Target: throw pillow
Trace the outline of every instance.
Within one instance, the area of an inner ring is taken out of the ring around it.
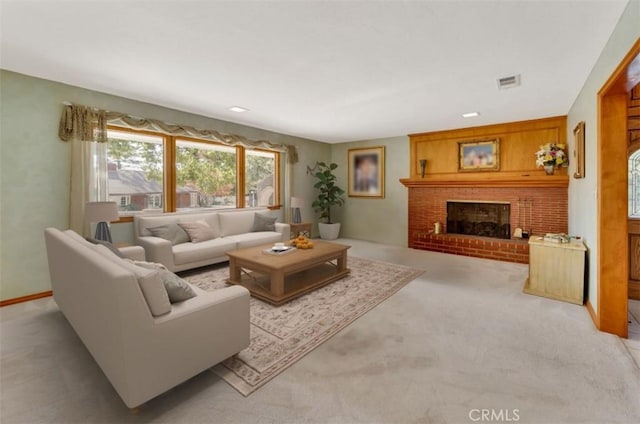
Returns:
[[[159,270],[150,270],[137,266],[130,262],[117,257],[109,249],[102,245],[95,245],[94,250],[113,263],[131,272],[136,277],[137,281],[151,313],[155,317],[166,314],[171,311],[171,304]]]
[[[256,213],[254,217],[254,221],[252,229],[252,232],[267,231],[275,231],[275,222],[278,217],[272,217],[264,214]]]
[[[173,303],[180,302],[194,297],[198,295],[193,290],[188,283],[173,273],[167,270],[159,270],[158,272],[168,294],[170,302]]]
[[[158,226],[157,227],[147,228],[148,230],[153,236],[162,238],[170,241],[172,245],[190,242],[189,236],[185,230],[175,223],[170,223],[170,224]]]
[[[97,245],[102,245],[109,249],[112,252],[117,256],[124,259],[125,257],[119,249],[118,249],[109,242],[107,241],[100,240],[93,238],[87,237],[86,240],[91,243]]]
[[[190,238],[193,243],[197,243],[213,239],[215,238],[215,234],[212,228],[203,220],[192,222],[184,222],[178,223],[188,234]]]
[[[129,259],[128,258],[124,260],[126,260],[131,263],[137,266],[148,269],[153,270],[167,270],[166,266],[160,263],[153,262],[141,261]]]

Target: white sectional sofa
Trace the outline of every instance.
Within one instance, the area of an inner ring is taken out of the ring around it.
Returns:
[[[53,296],[60,309],[124,402],[130,408],[134,408],[246,348],[250,344],[249,303],[249,291],[239,286],[232,286],[209,292],[188,285],[196,296],[170,305],[171,292],[165,291],[166,284],[161,272],[176,277],[166,271],[143,268],[117,256],[104,246],[91,244],[71,230],[63,231],[48,227],[45,231],[45,237]]]
[[[269,215],[268,209],[246,210],[191,212],[182,212],[152,215],[141,214],[134,216],[134,236],[135,244],[144,247],[148,261],[161,263],[174,272],[226,261],[229,259],[224,253],[231,250],[263,244],[288,241],[290,234],[290,225],[276,222],[260,226]],[[202,241],[191,241],[183,239],[173,241],[153,235],[153,231],[175,229],[178,224],[198,223],[206,223],[209,227],[212,238]]]

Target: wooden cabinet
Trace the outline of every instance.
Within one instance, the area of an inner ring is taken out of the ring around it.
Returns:
[[[524,292],[527,293],[564,301],[582,305],[584,301],[584,281],[585,255],[586,249],[582,241],[573,241],[569,243],[560,243],[546,242],[540,237],[534,236],[529,241],[530,254],[529,259],[529,277],[525,283]]]

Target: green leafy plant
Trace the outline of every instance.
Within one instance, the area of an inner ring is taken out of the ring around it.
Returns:
[[[336,206],[342,206],[344,203],[343,194],[346,192],[336,184],[336,177],[332,172],[339,166],[334,163],[327,164],[324,162],[317,162],[313,168],[307,168],[307,173],[313,175],[317,180],[314,186],[319,192],[317,199],[311,204],[316,212],[320,213],[320,219],[326,219],[327,223],[331,224],[331,207]]]

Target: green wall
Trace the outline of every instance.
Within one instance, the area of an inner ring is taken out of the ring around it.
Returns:
[[[589,277],[588,298],[593,307],[597,312],[597,293],[598,287],[597,274],[598,248],[597,225],[597,155],[597,93],[602,87],[631,48],[640,35],[640,1],[630,1],[577,98],[569,112],[567,128],[569,140],[574,141],[572,132],[578,122],[585,121],[585,179],[575,179],[571,178],[569,188],[569,231],[571,235],[578,235],[583,237],[588,248],[589,262]],[[569,171],[570,176],[575,172],[575,163],[571,163]]]
[[[300,162],[293,167],[293,193],[311,201],[314,194],[310,184],[310,177],[305,174],[306,166],[318,160],[330,161],[331,145],[257,129],[80,88],[7,71],[0,69],[0,301],[50,290],[43,231],[47,227],[68,228],[70,147],[56,137],[63,100],[148,118],[243,135],[251,139],[265,139],[277,144],[291,144],[299,147]],[[132,224],[116,224],[111,227],[115,242],[132,241]],[[312,220],[314,216],[310,206],[303,211],[305,219]]]
[[[336,221],[342,222],[340,236],[344,237],[402,246],[406,246],[408,242],[408,189],[400,183],[399,178],[409,178],[409,140],[407,136],[361,141],[356,142],[332,145],[332,161],[338,164],[336,171],[341,187],[347,190],[348,161],[348,149],[359,148],[385,146],[385,195],[384,199],[349,197],[345,194],[345,206],[336,209]]]
[[[292,194],[304,198],[307,206],[302,210],[303,221],[317,221],[311,206],[314,197],[313,178],[305,170],[317,161],[335,161],[339,166],[337,172],[339,184],[346,189],[348,148],[386,146],[385,199],[346,198],[345,206],[336,210],[336,216],[342,224],[341,236],[403,246],[407,245],[407,190],[398,180],[409,176],[409,142],[406,136],[331,145],[262,130],[58,83],[0,70],[0,301],[46,291],[50,286],[42,231],[48,226],[68,228],[69,145],[57,139],[57,129],[63,100],[164,121],[243,135],[249,138],[299,146],[300,162],[293,167]],[[581,180],[571,179],[569,190],[569,229],[571,234],[583,236],[590,251],[589,297],[593,306],[597,308],[597,283],[596,180],[597,92],[640,35],[640,1],[630,1],[611,37],[569,113],[568,122],[569,140],[573,139],[571,132],[578,121],[586,120],[586,178]],[[117,224],[112,227],[113,240],[124,242],[133,240],[131,224]]]

